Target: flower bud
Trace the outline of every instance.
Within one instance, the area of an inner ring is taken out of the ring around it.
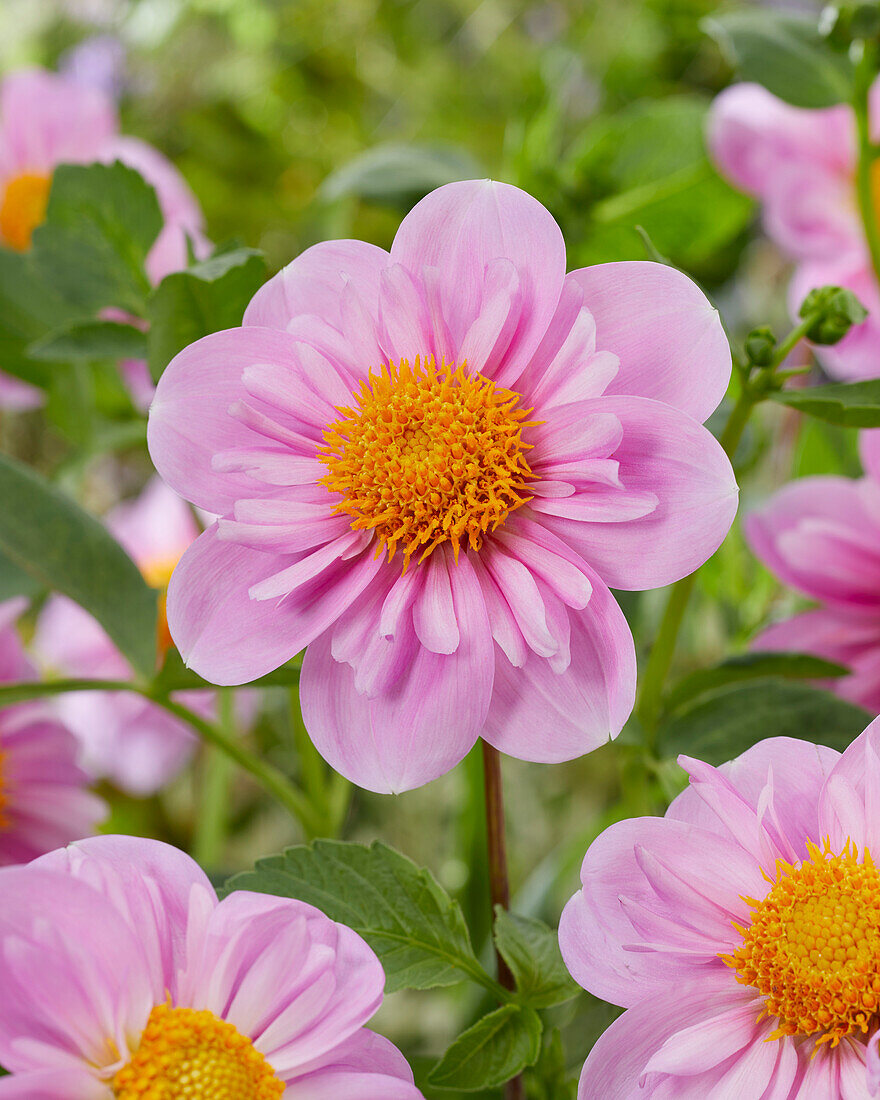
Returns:
[[[774,357],[777,341],[770,327],[765,325],[753,329],[745,339],[745,354],[749,363],[758,367],[766,367],[772,364]]]
[[[867,316],[867,311],[853,292],[845,288],[830,286],[825,286],[811,291],[804,300],[799,311],[799,317],[812,322],[806,333],[806,337],[814,343],[822,345],[836,344],[847,334],[852,326],[862,323]]]

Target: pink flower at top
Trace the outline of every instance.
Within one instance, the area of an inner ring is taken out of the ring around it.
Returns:
[[[147,1097],[203,1100],[419,1100],[406,1060],[390,1042],[363,1027],[382,1002],[385,976],[377,957],[359,936],[303,902],[241,891],[219,902],[207,878],[188,856],[160,842],[116,836],[95,838],[49,854],[25,867],[0,870],[0,1061],[12,1076],[0,1078],[0,1097],[33,1100],[134,1100]]]
[[[692,785],[671,804],[665,817],[625,820],[611,826],[589,847],[581,873],[582,888],[564,908],[559,935],[564,960],[576,980],[593,994],[627,1008],[596,1043],[583,1068],[579,1100],[867,1100],[878,1093],[880,1001],[880,873],[872,858],[880,849],[880,721],[876,721],[843,753],[790,738],[767,739],[719,769],[682,756]]]
[[[76,80],[39,69],[24,69],[5,76],[0,84],[0,246],[22,251],[29,248],[33,231],[44,219],[53,170],[60,164],[121,160],[139,172],[156,190],[165,223],[146,260],[147,273],[153,283],[188,264],[187,237],[192,240],[197,254],[205,255],[208,249],[199,204],[176,168],[158,151],[136,138],[119,135],[116,109],[110,97]],[[0,372],[0,406],[25,407],[41,404],[42,397],[37,389]],[[128,361],[125,371],[136,400],[146,405],[150,400],[145,386],[152,387],[141,361]]]
[[[39,702],[26,702],[0,709],[0,865],[25,863],[70,841],[93,833],[106,814],[105,804],[87,789],[88,778],[76,763],[77,745],[74,736]],[[15,599],[0,604],[0,683],[33,678],[34,672],[26,658],[13,623],[25,606],[25,601]]]
[[[765,231],[796,264],[788,298],[793,317],[810,290],[827,284],[849,287],[869,311],[869,317],[835,346],[822,347],[819,353],[826,370],[843,381],[880,376],[880,296],[858,208],[856,192],[856,137],[854,116],[848,105],[810,111],[790,106],[756,84],[737,84],[723,91],[714,102],[709,121],[708,143],[718,166],[737,187],[761,199]],[[876,136],[880,138],[880,85],[876,85],[871,97]],[[880,175],[874,175],[876,201],[880,206]]]
[[[851,675],[830,681],[825,686],[876,713],[880,713],[880,431],[861,432],[860,449],[866,476],[859,480],[835,476],[818,476],[795,480],[782,488],[746,518],[744,527],[748,542],[756,555],[780,580],[818,602],[820,606],[768,627],[754,641],[753,648],[811,653],[851,668]]]
[[[189,727],[164,709],[130,692],[75,692],[56,698],[57,711],[79,740],[84,765],[91,774],[110,779],[122,788],[137,795],[150,794],[172,779],[191,757],[197,741]],[[107,517],[107,525],[153,586],[164,590],[176,562],[200,532],[190,508],[156,477],[136,500],[119,505]],[[90,678],[131,679],[131,667],[101,627],[84,609],[64,596],[52,596],[39,616],[34,642],[35,652],[47,670],[61,675]],[[174,698],[207,717],[215,710],[214,694],[204,691],[177,692]]]
[[[301,684],[304,719],[315,745],[333,767],[365,788],[391,792],[417,787],[454,767],[481,734],[500,750],[531,761],[562,761],[586,753],[619,732],[633,705],[636,670],[632,635],[608,587],[639,589],[667,584],[697,568],[718,546],[735,515],[737,491],[729,460],[701,422],[718,404],[729,380],[730,354],[717,314],[694,284],[678,271],[653,263],[615,263],[565,274],[565,246],[554,218],[535,200],[516,188],[486,180],[451,184],[431,193],[402,221],[390,253],[358,241],[328,242],[309,249],[260,290],[247,308],[244,327],[210,335],[181,352],[164,372],[150,413],[149,446],[159,472],[182,496],[222,517],[186,552],[168,587],[170,630],[187,663],[215,684],[245,683],[276,667],[307,646]]]

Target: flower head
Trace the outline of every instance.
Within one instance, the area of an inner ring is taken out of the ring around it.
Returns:
[[[147,273],[153,282],[159,282],[165,275],[188,265],[187,239],[192,240],[196,253],[203,256],[208,248],[201,211],[192,192],[175,167],[155,149],[137,139],[119,135],[115,105],[107,95],[76,79],[37,69],[23,69],[5,76],[0,84],[0,246],[24,252],[30,247],[32,233],[44,221],[53,172],[59,164],[122,161],[139,172],[156,191],[165,223],[146,260]],[[21,408],[41,403],[40,393],[16,379],[0,374],[0,404]],[[130,362],[126,372],[137,398],[143,395],[145,367]]]
[[[0,709],[0,865],[23,863],[70,841],[93,833],[107,812],[104,803],[87,789],[88,777],[76,764],[77,744],[73,734],[40,703],[22,703]],[[13,624],[24,607],[24,600],[11,600],[0,604],[0,682],[27,679],[33,675]]]
[[[84,767],[94,776],[109,778],[120,787],[138,796],[153,793],[173,778],[191,757],[197,742],[188,726],[162,708],[137,695],[126,692],[83,691],[57,697],[54,703],[57,713],[78,738]],[[199,532],[190,508],[157,478],[150,482],[137,499],[118,505],[107,517],[108,527],[142,571],[147,583],[163,592],[159,602],[164,605],[164,593],[175,564]],[[132,669],[100,625],[83,609],[65,596],[52,596],[40,612],[33,646],[41,663],[54,673],[85,678],[131,679]],[[206,717],[215,712],[215,694],[197,690],[175,693],[174,698]],[[160,615],[158,646],[163,652],[171,643],[164,614]],[[253,699],[243,698],[239,710],[243,721],[251,717]]]
[[[857,163],[855,121],[851,108],[845,105],[822,109],[804,109],[790,106],[756,84],[738,84],[722,92],[715,100],[710,117],[708,139],[716,164],[735,185],[761,199],[765,231],[797,265],[790,287],[788,304],[795,319],[802,301],[813,288],[829,285],[850,288],[869,311],[868,318],[832,347],[821,347],[822,364],[835,376],[847,380],[876,377],[880,337],[880,297],[859,212],[856,190]],[[872,115],[880,108],[880,83],[872,91]],[[874,175],[875,202],[880,210],[880,175]]]
[[[239,891],[221,902],[197,865],[180,851],[159,842],[119,836],[95,838],[52,853],[26,866],[0,872],[0,1061],[12,1075],[0,1081],[0,1095],[53,1100],[277,1100],[327,1100],[351,1096],[363,1100],[419,1100],[406,1060],[392,1045],[363,1026],[381,1004],[385,977],[377,957],[355,933],[302,902]]]
[[[619,732],[634,703],[635,665],[631,633],[607,586],[636,589],[665,584],[693,570],[718,546],[736,513],[736,488],[728,459],[700,422],[717,406],[729,379],[730,355],[717,315],[698,289],[680,272],[654,263],[611,264],[565,274],[564,246],[557,224],[538,202],[512,186],[479,180],[448,185],[430,194],[403,220],[390,252],[356,241],[329,242],[309,249],[261,289],[246,310],[244,327],[212,335],[183,350],[163,374],[151,412],[148,443],[159,472],[182,496],[222,517],[185,554],[168,587],[170,630],[187,663],[215,683],[240,683],[259,677],[308,646],[300,682],[306,724],[319,750],[336,769],[370,790],[397,791],[424,784],[457,764],[481,734],[501,750],[529,760],[558,761],[581,755]]]
[[[829,748],[787,738],[767,739],[719,769],[682,756],[680,762],[690,775],[691,786],[672,803],[665,817],[623,821],[606,830],[588,850],[581,873],[582,887],[564,909],[559,943],[570,971],[584,988],[628,1009],[599,1040],[583,1068],[579,1097],[666,1097],[749,1096],[758,1099],[815,1100],[820,1097],[866,1098],[876,1094],[877,1040],[880,1012],[880,878],[873,854],[880,851],[880,815],[875,797],[880,779],[880,721],[875,721],[842,755]]]
[[[770,626],[755,638],[754,648],[812,653],[850,668],[852,674],[827,682],[828,688],[876,713],[880,712],[880,431],[861,432],[860,449],[866,476],[858,480],[835,476],[809,477],[795,480],[782,488],[745,519],[745,532],[752,550],[768,568],[785,583],[820,603],[819,607]]]

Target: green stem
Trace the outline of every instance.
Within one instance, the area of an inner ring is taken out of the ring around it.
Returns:
[[[876,63],[874,44],[864,42],[862,46],[862,55],[856,66],[853,106],[856,118],[858,141],[858,159],[856,180],[858,203],[876,280],[880,284],[880,233],[874,199],[873,168],[878,152],[872,141],[870,132],[869,93],[875,75]]]
[[[222,859],[227,820],[229,791],[232,774],[232,760],[213,746],[205,746],[202,764],[201,787],[193,846],[193,856],[201,866],[211,868],[217,867]],[[221,689],[218,693],[218,709],[219,725],[233,736],[237,736],[234,708],[234,691]]]
[[[126,681],[105,679],[64,679],[52,681],[17,682],[0,685],[0,706],[42,696],[81,691],[123,691],[138,694],[178,717],[196,731],[205,742],[217,748],[250,774],[290,812],[306,831],[313,831],[321,824],[316,822],[311,804],[281,771],[249,750],[237,739],[183,705],[166,696],[151,691],[149,687]]]
[[[302,785],[314,808],[316,816],[325,822],[329,811],[324,762],[315,749],[303,722],[298,690],[294,688],[289,691],[290,705],[290,716],[294,744],[298,760]]]

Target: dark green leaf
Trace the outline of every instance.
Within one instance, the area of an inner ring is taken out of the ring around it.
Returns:
[[[142,316],[150,286],[144,267],[145,259],[162,226],[162,214],[154,191],[137,172],[118,161],[112,164],[62,165],[54,172],[45,222],[33,232],[33,259],[38,274],[68,301],[92,314],[111,305]]]
[[[560,1030],[555,1027],[549,1035],[545,1034],[541,1054],[534,1067],[528,1070],[526,1076],[527,1094],[531,1100],[576,1100],[578,1084],[577,1077],[572,1077],[568,1069],[565,1050]]]
[[[880,378],[865,381],[819,386],[801,390],[785,390],[770,395],[772,400],[828,422],[846,427],[867,428],[880,426]]]
[[[677,683],[667,698],[667,709],[674,710],[692,698],[730,683],[746,680],[779,676],[792,679],[831,679],[846,675],[849,670],[845,667],[810,654],[778,652],[753,652],[747,654],[735,656],[714,667],[695,671]]]
[[[827,107],[850,100],[853,75],[852,66],[845,54],[834,52],[819,33],[816,16],[799,16],[757,7],[739,9],[705,19],[704,30],[715,39],[742,80],[758,82],[775,95],[793,105],[808,108]]]
[[[534,1063],[540,1054],[542,1027],[541,1019],[534,1010],[513,1004],[505,1005],[484,1017],[458,1037],[448,1049],[429,1075],[429,1083],[437,1087],[465,1092],[471,1092],[502,1085]]]
[[[518,916],[497,905],[494,936],[497,947],[507,963],[516,981],[518,995],[526,1003],[535,1008],[548,1007],[565,1002],[578,994],[579,988],[570,977],[560,954],[557,932],[539,920]]]
[[[15,596],[23,596],[32,597],[40,591],[41,586],[31,575],[26,572],[5,555],[0,552],[0,603]]]
[[[93,360],[144,359],[147,354],[147,338],[145,333],[133,325],[111,321],[86,321],[77,322],[51,332],[30,345],[27,353],[34,359],[60,362],[76,360],[89,361]]]
[[[417,867],[410,859],[378,841],[369,846],[318,839],[311,846],[291,847],[281,855],[258,860],[255,870],[234,876],[227,885],[228,890],[245,889],[303,900],[321,909],[332,919],[348,925],[363,936],[379,957],[386,972],[388,992],[403,988],[423,989],[453,984],[466,977],[499,991],[475,957],[460,906],[446,894],[427,869]]]
[[[185,347],[208,334],[240,325],[245,308],[266,278],[266,269],[262,254],[253,249],[239,248],[212,257],[185,270],[168,275],[153,293],[148,304],[149,334],[149,362],[152,375],[156,381],[174,356]]]
[[[759,741],[769,737],[785,736],[827,745],[843,751],[874,717],[866,711],[830,693],[796,681],[761,679],[732,684],[701,696],[672,715],[660,728],[658,739],[661,756],[674,756],[683,753],[717,765],[737,756]]]
[[[148,587],[136,566],[103,525],[27,467],[0,455],[0,551],[38,583],[63,593],[92,613],[137,671],[150,676],[155,667],[156,643],[157,593]]]
[[[151,689],[162,695],[175,691],[213,687],[191,669],[185,666],[177,649],[170,649],[167,654],[161,670],[152,683]],[[299,684],[301,666],[301,658],[297,657],[267,675],[249,683],[248,687],[290,687]]]
[[[327,177],[321,188],[321,197],[327,201],[333,201],[345,196],[352,196],[373,202],[408,208],[429,192],[442,185],[453,181],[477,178],[482,174],[478,164],[463,150],[453,148],[402,144],[385,144],[365,151]]]

